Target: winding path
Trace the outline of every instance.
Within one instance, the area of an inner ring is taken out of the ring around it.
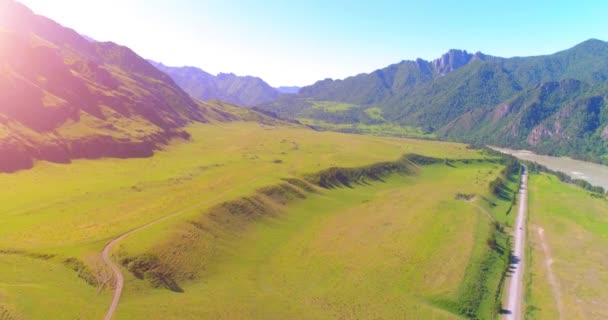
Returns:
[[[501,311],[505,314],[504,320],[517,320],[522,319],[523,282],[524,268],[525,237],[526,233],[527,192],[528,172],[524,166],[520,187],[519,208],[514,231],[514,247],[511,256],[511,263],[510,268],[512,271],[506,298],[506,310]]]
[[[101,254],[104,263],[113,271],[115,279],[115,288],[112,302],[105,316],[104,320],[111,320],[116,312],[124,286],[124,277],[120,268],[111,258],[110,254],[113,249],[120,241],[129,236],[144,229],[185,213],[216,200],[233,191],[239,188],[253,183],[262,177],[257,177],[241,185],[228,189],[212,198],[208,199],[155,220],[131,230],[109,241],[104,248]]]

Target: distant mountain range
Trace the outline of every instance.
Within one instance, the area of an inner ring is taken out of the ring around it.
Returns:
[[[390,124],[415,127],[439,138],[482,144],[489,143],[506,147],[531,149],[540,152],[558,155],[570,155],[589,160],[608,163],[608,43],[593,38],[567,50],[550,55],[530,57],[503,58],[491,56],[478,52],[474,54],[459,50],[452,50],[435,60],[404,61],[367,74],[361,74],[341,80],[326,79],[301,89],[298,95],[282,96],[258,107],[286,117],[315,120],[335,124]],[[349,108],[319,108],[320,101],[325,105],[347,103]]]
[[[293,94],[299,92],[299,87],[285,87],[273,88],[260,78],[251,76],[237,76],[231,73],[221,73],[215,76],[200,69],[195,67],[169,67],[160,63],[149,60],[152,65],[169,75],[178,85],[193,97],[205,101],[215,99],[249,107],[273,101],[281,94]]]
[[[126,47],[110,42],[93,41],[44,17],[36,15],[25,6],[10,0],[0,1],[0,171],[11,171],[31,167],[36,159],[66,163],[75,158],[92,158],[105,156],[120,157],[149,156],[162,144],[174,137],[189,137],[181,128],[192,122],[224,121],[248,117],[243,111],[231,112],[235,107],[220,103],[203,103],[192,98],[168,76]]]

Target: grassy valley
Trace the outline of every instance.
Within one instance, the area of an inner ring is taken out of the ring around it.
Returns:
[[[55,318],[72,318],[83,312],[102,315],[110,301],[111,277],[98,257],[101,249],[109,239],[138,226],[175,213],[179,214],[125,239],[113,254],[122,264],[128,281],[117,317],[136,318],[152,312],[189,312],[195,318],[213,311],[217,317],[241,310],[241,315],[264,315],[260,306],[243,305],[237,309],[183,308],[178,306],[210,297],[235,299],[260,285],[248,275],[251,268],[262,270],[256,276],[278,282],[276,290],[293,290],[299,277],[318,268],[320,280],[327,276],[325,285],[297,295],[307,301],[352,288],[330,285],[347,274],[334,273],[350,264],[360,278],[375,268],[371,260],[358,267],[351,262],[370,258],[360,254],[373,248],[361,244],[361,249],[341,254],[314,250],[303,257],[310,269],[306,269],[293,254],[325,239],[319,232],[340,226],[339,221],[351,221],[372,243],[388,245],[377,257],[391,257],[401,240],[407,242],[413,235],[397,231],[414,221],[427,230],[401,253],[404,260],[394,258],[383,272],[412,289],[425,287],[425,275],[408,268],[408,261],[430,267],[441,262],[425,261],[435,249],[447,252],[441,259],[456,259],[454,265],[439,282],[417,295],[398,291],[384,298],[408,297],[410,309],[386,311],[394,314],[423,308],[420,314],[463,315],[462,300],[474,291],[468,287],[479,274],[478,269],[492,252],[485,242],[492,227],[490,219],[472,204],[477,203],[499,217],[507,212],[510,200],[493,200],[487,195],[488,183],[501,169],[501,165],[486,161],[425,166],[410,164],[410,171],[379,176],[328,189],[321,187],[318,173],[330,167],[358,167],[395,160],[406,154],[416,153],[439,159],[484,159],[488,156],[459,144],[323,133],[295,127],[282,127],[239,122],[196,125],[187,128],[192,136],[191,142],[176,141],[151,158],[131,159],[77,160],[68,165],[40,162],[31,170],[1,175],[3,184],[0,246],[5,269],[20,265],[19,271],[4,272],[6,284],[2,289],[2,304],[14,318],[35,318],[35,312],[45,312]],[[56,304],[45,305],[27,286],[46,287],[50,295],[64,298],[82,307],[60,307]],[[256,199],[258,205],[252,216],[242,212],[235,216],[216,211],[244,199]],[[426,187],[446,201],[422,203],[420,208],[410,210],[408,203]],[[158,262],[142,279],[136,278],[138,267],[128,263],[143,256]],[[455,224],[447,229],[426,216],[427,209]],[[387,230],[376,235],[365,227],[371,220],[386,226]],[[492,298],[470,312],[495,312]],[[458,192],[478,195],[471,204],[454,198]],[[273,191],[272,186],[281,185],[286,178],[294,179],[287,188],[289,193]],[[317,314],[336,314],[347,310],[323,307],[321,302]],[[167,275],[182,290],[158,282],[159,275]],[[362,285],[380,289],[383,282],[377,277]],[[361,301],[373,291],[362,290],[349,301]],[[490,277],[487,290],[496,290],[500,277]],[[286,305],[275,314],[297,314],[297,310]],[[334,262],[323,267],[314,262],[332,256]],[[449,240],[462,238],[457,248],[448,249]],[[285,286],[275,277],[280,270],[286,273]],[[345,235],[330,241],[343,242],[357,235]],[[219,296],[210,293],[211,283],[216,283]],[[40,270],[58,270],[49,278]],[[498,263],[493,268],[498,276],[504,266]],[[24,277],[27,273],[39,273],[40,279]],[[160,301],[180,301],[170,308]],[[462,250],[462,255],[451,257],[452,250]],[[55,278],[66,286],[52,286]],[[33,311],[27,303],[41,306]],[[442,216],[448,207],[454,213]],[[426,249],[417,253],[416,245]],[[470,178],[478,182],[470,186]]]
[[[337,124],[323,121],[304,118],[297,119],[298,121],[303,124],[307,125],[317,130],[323,130],[340,132],[361,134],[381,136],[403,137],[416,138],[424,138],[431,139],[437,137],[433,134],[425,133],[422,129],[413,127],[385,123],[379,124],[362,124],[358,123],[348,124],[349,123]]]
[[[271,86],[260,78],[221,73],[215,76],[195,67],[175,68],[144,59],[128,47],[84,36],[11,0],[0,0],[0,297],[0,320],[59,319],[503,319],[608,319],[604,301],[608,301],[608,200],[604,190],[583,179],[602,171],[583,170],[579,161],[562,164],[570,176],[527,162],[526,168],[515,158],[483,145],[530,149],[546,154],[568,155],[603,164],[608,162],[608,43],[593,38],[567,50],[544,56],[504,58],[452,49],[436,60],[405,61],[341,80],[324,79],[309,86]],[[338,72],[342,65],[304,60],[293,51],[314,23],[325,39],[332,38],[322,19],[315,20],[295,10],[302,23],[289,14],[290,2],[270,8],[251,4],[194,4],[142,19],[134,1],[104,21],[103,30],[119,24],[123,13],[145,31],[138,39],[154,45],[163,40],[159,57],[210,60],[209,67],[224,68],[222,60],[245,59],[253,71],[263,63],[276,75],[271,84],[292,73],[289,64],[305,65],[309,72]],[[361,49],[353,45],[343,62],[351,65]],[[276,27],[286,22],[303,26],[300,30]],[[245,50],[253,44],[263,48],[263,55]],[[155,10],[168,4],[155,3],[140,11]],[[339,48],[315,43],[335,55]],[[257,26],[264,38],[248,37]],[[76,1],[68,7],[82,17]],[[263,27],[254,24],[263,9]],[[189,42],[186,51],[177,42]]]
[[[486,197],[488,183],[501,168],[497,164],[484,162],[467,164],[455,161],[453,168],[442,163],[423,167],[419,173],[391,175],[380,181],[326,190],[316,188],[285,204],[275,201],[259,200],[271,209],[271,214],[264,214],[249,228],[237,227],[236,232],[215,233],[222,243],[213,253],[203,249],[218,239],[200,238],[179,239],[189,234],[183,230],[164,246],[184,241],[199,249],[189,249],[188,259],[205,261],[199,273],[200,281],[187,282],[180,293],[160,289],[151,294],[135,279],[132,291],[127,291],[121,318],[128,319],[146,318],[155,315],[169,316],[176,313],[181,318],[212,318],[219,319],[252,318],[278,319],[287,318],[399,318],[408,316],[444,319],[456,319],[466,315],[481,318],[493,317],[496,311],[496,295],[506,262],[502,256],[488,247],[486,241],[492,235],[492,219],[482,210],[488,210],[502,218],[510,205],[510,201],[496,200],[493,210],[482,198],[468,202],[454,198],[459,191]],[[156,308],[150,308],[156,301],[164,301]],[[475,179],[475,185],[467,183],[468,179]],[[205,241],[202,246],[195,241]]]

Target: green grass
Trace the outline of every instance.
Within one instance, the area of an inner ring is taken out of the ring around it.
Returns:
[[[489,182],[498,174],[499,165],[485,162],[469,164],[456,163],[456,168],[441,164],[424,167],[418,175],[393,175],[381,182],[326,190],[280,208],[273,214],[235,232],[219,233],[219,248],[210,255],[196,255],[198,251],[185,255],[190,259],[207,261],[197,281],[183,282],[183,293],[151,288],[147,283],[130,276],[118,319],[139,319],[174,316],[184,319],[210,318],[215,319],[256,318],[260,319],[379,318],[420,318],[453,319],[460,318],[460,311],[474,305],[473,313],[484,319],[492,317],[503,264],[487,260],[496,253],[488,248],[486,241],[491,231],[491,220],[473,204],[483,204]],[[497,216],[503,216],[510,201],[487,198],[496,204],[490,212]],[[458,192],[480,195],[471,203],[454,198]],[[188,245],[196,248],[197,242],[187,238]],[[480,297],[477,292],[489,293]],[[188,233],[178,232],[184,238]]]
[[[559,309],[557,301],[561,301],[562,319],[602,319],[608,317],[605,304],[608,299],[608,271],[605,267],[608,263],[608,199],[593,196],[588,192],[575,186],[562,183],[556,177],[544,174],[534,174],[530,180],[530,209],[528,238],[530,258],[527,279],[527,319],[558,319]],[[544,229],[544,238],[553,260],[551,269],[557,280],[557,287],[552,286],[548,279],[548,272],[545,253],[540,241],[538,228]]]
[[[329,101],[312,101],[312,108],[315,109],[323,110],[323,111],[332,113],[346,111],[356,106],[355,105],[341,102]]]
[[[10,174],[0,174],[0,250],[22,250],[27,253],[52,254],[56,257],[41,262],[5,264],[0,269],[4,282],[19,281],[19,274],[9,272],[13,265],[19,265],[24,272],[40,274],[41,278],[31,278],[34,285],[59,284],[45,288],[47,294],[67,300],[74,293],[78,298],[73,304],[87,301],[107,307],[109,300],[108,291],[96,296],[97,288],[88,285],[64,264],[63,260],[72,257],[85,262],[92,273],[100,272],[99,253],[108,240],[131,229],[172,213],[186,209],[183,215],[136,234],[126,239],[119,249],[131,255],[148,252],[173,235],[185,221],[196,217],[218,203],[252,194],[261,187],[275,184],[287,177],[301,177],[333,166],[354,167],[395,160],[405,153],[417,153],[440,158],[484,158],[484,155],[461,144],[366,136],[359,136],[330,132],[319,132],[292,127],[279,127],[242,122],[226,124],[196,124],[187,129],[193,136],[191,142],[175,141],[151,158],[79,160],[67,165],[39,161],[33,169]],[[21,293],[12,287],[1,287],[0,292],[0,304],[6,304],[17,314],[45,313],[50,319],[75,319],[82,309],[73,308],[71,302],[64,304],[60,301],[48,307],[42,296],[33,294],[27,299],[19,298]],[[146,282],[138,280],[128,282],[125,299],[139,290],[151,296],[167,294],[162,290],[149,288]],[[198,295],[183,294],[186,299],[198,300]],[[46,266],[55,276],[41,272]],[[40,306],[38,310],[30,310],[32,305]]]
[[[363,111],[372,119],[377,120],[386,121],[383,116],[383,112],[381,108],[379,107],[371,107],[373,108],[368,108]]]
[[[101,319],[110,302],[110,291],[103,291],[99,294],[73,272],[61,264],[52,261],[15,254],[0,254],[0,270],[2,270],[2,278],[0,282],[0,319],[4,319],[2,315],[3,306],[11,317],[5,319]]]
[[[305,118],[297,118],[301,123],[312,126],[319,129],[333,131],[349,133],[354,133],[379,136],[409,137],[414,138],[434,138],[435,134],[427,134],[420,128],[399,125],[387,123],[375,124],[367,124],[357,123],[353,124],[347,123],[339,124]]]

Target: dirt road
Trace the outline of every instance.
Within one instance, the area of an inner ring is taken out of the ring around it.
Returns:
[[[544,229],[540,226],[538,229],[538,235],[541,246],[544,254],[545,260],[547,279],[551,287],[552,292],[557,308],[559,320],[563,320],[563,306],[561,300],[560,286],[558,281],[554,273],[552,268],[553,260],[549,246],[545,239],[544,233]]]
[[[193,205],[138,227],[119,236],[107,243],[102,252],[102,258],[105,264],[113,271],[115,279],[115,284],[113,300],[105,316],[104,320],[111,320],[115,313],[118,306],[124,285],[124,277],[120,268],[111,258],[110,253],[117,244],[126,237],[151,226],[180,215],[217,200],[229,193],[241,187],[252,184],[262,177],[257,177],[243,184],[227,190],[210,199],[205,200]]]

